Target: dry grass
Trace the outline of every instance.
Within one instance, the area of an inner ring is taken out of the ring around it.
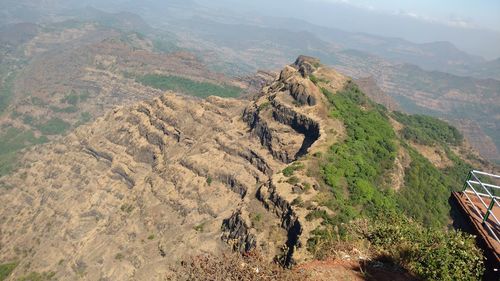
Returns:
[[[208,254],[196,256],[182,262],[181,265],[173,269],[174,273],[166,279],[168,280],[193,281],[211,280],[216,281],[227,281],[231,280],[248,281],[286,280],[292,281],[306,280],[305,274],[285,269],[276,264],[267,262],[257,253],[251,253],[244,256],[233,253],[224,253],[216,256]]]

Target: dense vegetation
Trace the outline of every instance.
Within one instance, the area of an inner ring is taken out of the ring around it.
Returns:
[[[221,85],[205,82],[200,82],[185,78],[174,76],[168,76],[152,74],[149,74],[135,79],[142,84],[162,90],[169,90],[186,94],[204,98],[209,96],[236,97],[240,95],[242,91],[240,88],[228,85]]]
[[[409,220],[402,216],[396,216],[391,218],[383,217],[378,217],[376,223],[372,223],[364,234],[366,239],[374,246],[377,252],[388,257],[424,280],[479,280],[484,271],[482,254],[475,244],[475,240],[473,236],[457,231],[443,231],[439,229],[425,228],[419,224]]]
[[[438,169],[416,151],[410,148],[408,148],[412,160],[410,167],[406,170],[405,177],[405,185],[398,193],[396,197],[398,206],[403,209],[408,216],[421,222],[425,225],[438,227],[446,225],[449,219],[449,212],[450,208],[447,203],[452,190],[457,190],[461,188],[467,172],[471,170],[470,166],[457,157],[453,159],[455,163],[453,167],[448,168],[443,171]]]
[[[382,108],[372,103],[354,84],[350,84],[345,90],[335,95],[323,89],[332,105],[331,115],[342,120],[346,126],[347,134],[345,141],[332,146],[322,161],[322,175],[326,184],[331,187],[333,196],[325,203],[339,213],[335,221],[346,222],[362,214],[370,215],[375,214],[380,210],[395,210],[395,204],[390,189],[385,188],[384,175],[387,170],[391,169],[395,158],[397,149],[396,142],[396,136]]]
[[[311,211],[307,219],[322,218],[323,226],[315,230],[308,245],[311,251],[316,252],[335,237],[349,237],[349,223],[364,217],[368,220],[369,230],[363,238],[379,251],[383,252],[395,262],[425,280],[474,280],[482,273],[482,261],[481,254],[475,247],[472,239],[459,232],[443,230],[449,220],[449,210],[448,199],[452,190],[460,187],[463,179],[470,167],[466,164],[448,148],[446,144],[460,144],[463,138],[454,128],[435,118],[394,113],[394,117],[404,125],[400,139],[394,131],[389,120],[389,112],[384,108],[371,102],[354,84],[349,83],[345,89],[335,94],[322,89],[331,104],[331,116],[344,122],[347,134],[343,141],[335,144],[323,155],[318,155],[321,176],[328,189],[315,199],[322,205],[332,210],[333,214],[320,210]],[[454,165],[449,168],[438,169],[404,141],[408,139],[428,145],[436,145],[442,147]],[[388,175],[392,170],[398,149],[405,149],[411,157],[411,163],[405,172],[405,184],[398,192],[393,191]],[[469,267],[471,261],[475,263],[473,268]]]
[[[370,217],[381,212],[396,212],[400,209],[408,216],[428,226],[440,227],[445,225],[449,217],[449,206],[447,202],[451,191],[459,187],[470,166],[466,164],[445,146],[443,146],[454,165],[443,170],[438,169],[411,147],[397,137],[390,123],[386,109],[370,101],[352,82],[344,90],[334,94],[323,89],[332,106],[331,115],[343,121],[348,134],[345,140],[332,146],[326,155],[321,158],[321,170],[324,181],[331,189],[330,196],[322,197],[322,204],[328,206],[339,214],[327,219],[332,223],[345,222],[363,215]],[[415,132],[414,136],[428,144],[442,145],[447,143],[456,144],[462,142],[462,136],[452,127],[441,121],[431,117],[405,115],[401,113],[393,113],[404,126],[403,131]],[[388,181],[388,174],[393,167],[398,146],[408,151],[412,160],[410,167],[405,170],[405,186],[398,192],[393,192]],[[324,217],[325,213],[313,213],[310,217]],[[403,132],[403,138],[408,137]]]
[[[454,145],[458,145],[462,143],[463,137],[456,128],[443,121],[429,116],[421,115],[409,115],[394,111],[393,116],[396,120],[404,125],[404,129],[402,131],[402,135],[405,139],[416,142],[416,143],[426,145],[432,145],[444,143]]]

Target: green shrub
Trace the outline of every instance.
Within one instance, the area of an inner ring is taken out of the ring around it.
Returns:
[[[412,149],[407,147],[409,151],[412,161],[410,165],[405,172],[405,183],[401,190],[397,193],[396,198],[398,205],[403,209],[405,214],[414,219],[423,223],[427,226],[432,226],[437,227],[446,225],[449,219],[449,213],[450,207],[448,203],[448,199],[452,190],[452,185],[448,177],[434,166],[425,158]]]
[[[309,77],[311,81],[315,84],[317,84],[319,81],[317,77],[311,74]]]
[[[11,262],[13,263],[0,264],[0,281],[6,280],[15,268],[17,267],[18,263],[16,262]]]
[[[442,230],[449,221],[449,208],[448,199],[453,187],[460,188],[462,180],[470,166],[465,163],[448,148],[446,144],[459,144],[462,137],[455,132],[454,128],[441,121],[424,117],[400,115],[403,124],[413,130],[415,137],[424,142],[442,145],[454,165],[441,170],[437,168],[402,139],[398,139],[389,121],[387,110],[373,103],[350,82],[345,89],[334,94],[324,89],[323,93],[331,103],[331,116],[341,120],[345,125],[347,134],[344,141],[334,144],[319,160],[320,172],[324,182],[330,189],[322,192],[314,199],[321,205],[335,211],[313,210],[306,216],[307,220],[322,219],[321,226],[312,232],[312,237],[308,242],[308,249],[319,256],[337,243],[352,239],[369,242],[378,254],[386,257],[425,280],[479,280],[483,271],[482,254],[475,246],[473,238],[460,232]],[[409,152],[412,164],[405,170],[405,185],[395,193],[389,186],[390,182],[385,180],[392,169],[398,147]],[[366,218],[368,227],[354,231],[351,222],[360,218]]]
[[[300,207],[304,207],[304,203],[303,199],[299,196],[300,197],[296,197],[293,201],[292,199],[291,205]]]
[[[115,259],[120,261],[124,259],[124,255],[121,253],[119,253],[115,255]]]
[[[74,106],[78,103],[79,99],[79,97],[76,93],[72,91],[71,93],[61,100],[62,103],[66,103]]]
[[[257,213],[252,217],[253,219],[253,221],[258,223],[259,222],[262,220],[262,215],[261,213]]]
[[[87,123],[87,122],[91,121],[92,117],[92,115],[88,112],[82,112],[80,118],[79,122],[83,123]]]
[[[382,213],[371,219],[356,220],[349,223],[336,226],[330,225],[317,229],[311,234],[315,235],[308,241],[308,248],[316,257],[321,259],[334,257],[339,249],[355,248],[364,252],[369,252],[373,259],[391,263],[403,268],[423,280],[480,280],[484,270],[482,251],[476,246],[474,237],[459,231],[452,230],[448,231],[439,228],[427,228],[416,222],[408,219],[403,215],[395,213]],[[315,215],[320,217],[326,215],[319,212]]]
[[[304,168],[304,164],[299,162],[293,162],[292,164],[287,167],[282,171],[284,176],[288,177],[292,176],[295,171],[300,170]]]
[[[322,83],[329,83],[330,81],[326,80],[328,79],[320,78],[312,74],[309,77],[310,80],[316,85],[321,82]]]
[[[80,114],[80,118],[79,119],[74,125],[74,127],[78,127],[91,121],[92,119],[92,115],[88,112],[84,112]]]
[[[23,123],[27,125],[33,125],[35,120],[34,117],[28,114],[27,114],[23,116]]]
[[[271,104],[269,101],[266,101],[259,105],[258,110],[261,111],[269,107]]]
[[[201,223],[195,226],[194,227],[193,229],[197,232],[202,232],[204,231],[205,223],[203,223],[205,222]]]
[[[364,235],[376,248],[382,254],[387,255],[402,266],[418,276],[425,280],[480,280],[484,270],[482,252],[476,247],[474,237],[470,235],[457,231],[444,231],[440,229],[433,229],[425,228],[415,222],[408,220],[401,216],[389,218],[381,218],[370,224],[368,230]]]
[[[40,106],[42,107],[47,105],[47,102],[42,99],[39,97],[35,96],[31,96],[31,103],[36,106]]]

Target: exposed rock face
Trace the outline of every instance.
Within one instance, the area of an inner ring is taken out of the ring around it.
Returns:
[[[238,211],[229,218],[224,220],[222,227],[223,232],[222,239],[232,245],[234,250],[236,250],[242,253],[248,252],[256,248],[256,244],[255,235],[251,234],[249,231],[250,228],[243,218],[242,219],[241,211]]]
[[[304,246],[309,232],[315,226],[305,221],[306,209],[290,204],[296,197],[297,184],[287,183],[279,172],[289,163],[327,143],[326,133],[335,130],[327,116],[327,105],[322,94],[304,73],[315,72],[319,64],[300,57],[293,66],[288,67],[252,101],[228,99],[213,97],[201,100],[168,93],[152,100],[113,110],[89,126],[82,127],[59,142],[34,148],[24,155],[23,168],[0,182],[0,237],[0,260],[17,260],[21,262],[13,275],[18,276],[31,271],[54,271],[58,279],[70,281],[82,275],[91,280],[162,280],[172,264],[185,256],[205,252],[216,252],[227,247],[227,242],[236,250],[244,252],[257,248],[271,260],[278,255],[286,266],[309,256]],[[301,196],[314,197],[314,188]],[[342,85],[340,76],[335,76],[336,86]],[[311,181],[304,173],[300,179]]]
[[[303,78],[307,78],[310,75],[315,71],[317,66],[319,66],[320,62],[318,59],[312,57],[306,56],[299,56],[295,62],[294,65],[299,71],[301,74]]]

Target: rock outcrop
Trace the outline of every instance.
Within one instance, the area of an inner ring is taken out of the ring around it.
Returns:
[[[57,279],[70,280],[82,275],[91,280],[162,280],[171,265],[186,256],[204,252],[218,252],[230,246],[243,253],[257,248],[271,260],[277,257],[285,266],[310,257],[304,246],[315,223],[305,221],[306,209],[292,204],[297,197],[312,198],[316,192],[313,188],[297,194],[303,184],[315,182],[304,171],[296,171],[302,182],[293,183],[286,180],[281,172],[290,162],[299,161],[308,166],[304,156],[329,144],[337,137],[327,137],[327,132],[341,136],[343,127],[328,117],[328,105],[321,91],[308,77],[314,73],[325,76],[324,86],[333,90],[341,88],[347,79],[339,74],[327,76],[317,60],[301,56],[293,65],[288,66],[251,101],[210,97],[203,100],[167,93],[160,97],[128,107],[116,108],[92,124],[82,127],[58,142],[34,148],[26,152],[22,160],[23,167],[0,182],[0,247],[0,260],[19,260],[14,277],[33,271],[54,271]]]

